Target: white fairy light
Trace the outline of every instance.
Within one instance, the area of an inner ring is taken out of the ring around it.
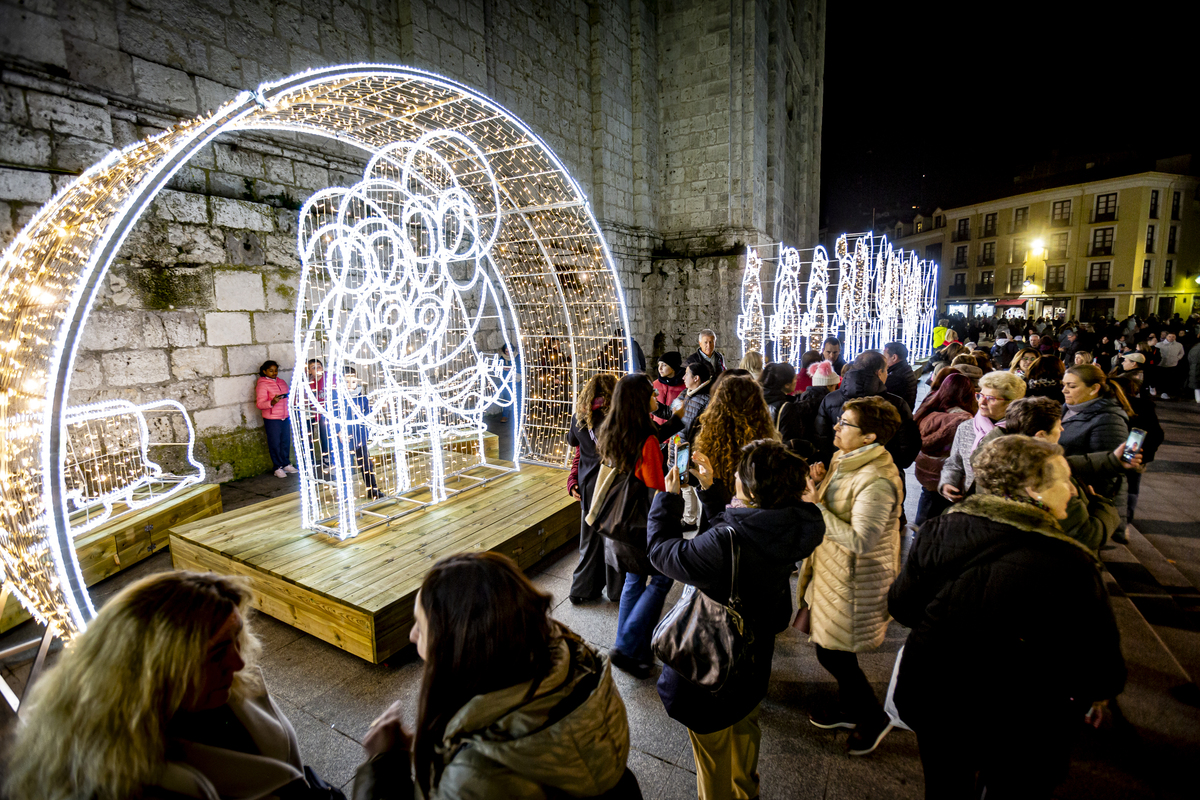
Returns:
[[[465,87],[426,71],[390,65],[350,65],[314,70],[261,86],[256,93],[244,92],[216,111],[110,154],[54,196],[16,237],[0,263],[0,440],[0,554],[4,582],[33,617],[69,639],[95,614],[71,540],[66,421],[70,380],[86,319],[112,260],[144,211],[175,173],[216,136],[241,131],[285,131],[334,138],[372,155],[398,142],[413,142],[428,131],[456,131],[475,143],[490,161],[500,193],[499,229],[489,259],[515,340],[523,375],[514,458],[566,467],[570,456],[565,440],[574,396],[596,371],[624,371],[630,367],[629,322],[613,260],[581,188],[543,141],[503,107]]]
[[[359,532],[357,505],[427,488],[434,503],[447,499],[446,477],[485,463],[483,413],[490,405],[513,406],[514,374],[503,371],[497,355],[485,356],[476,345],[483,321],[496,324],[505,345],[511,347],[489,255],[500,228],[500,192],[486,155],[470,140],[454,131],[436,131],[383,150],[372,159],[361,182],[348,189],[327,189],[313,196],[302,210],[299,242],[303,265],[297,320],[309,321],[300,329],[296,364],[325,354],[329,371],[320,394],[305,381],[290,405],[295,429],[306,433],[306,446],[300,448],[304,524],[346,538]],[[355,426],[364,430],[358,435],[387,452],[370,465],[370,494],[360,494],[354,487],[354,471],[368,472],[357,464],[351,442]],[[343,386],[346,366],[363,385],[366,409],[356,404]],[[318,424],[327,426],[328,470],[316,459],[313,432]],[[465,459],[445,448],[460,441],[474,442],[474,453]],[[428,464],[428,477],[414,480],[417,464]],[[459,175],[486,177],[465,187]]]
[[[802,335],[806,343],[804,349],[820,351],[824,339],[829,336],[831,327],[828,312],[829,260],[825,247],[819,246],[815,248],[809,271],[807,290],[807,306],[802,317],[801,325]],[[792,363],[798,370],[802,364],[798,360]]]
[[[176,401],[166,400],[138,405],[122,400],[112,400],[70,409],[63,422],[68,436],[67,481],[72,535],[79,535],[112,519],[156,504],[205,479],[205,469],[194,457],[194,429],[184,407]],[[150,449],[160,450],[168,447],[183,448],[182,456],[192,473],[183,475],[164,472],[160,464],[151,458]],[[181,422],[186,434],[186,442],[162,441],[152,436],[146,414],[160,416],[170,412],[168,427],[174,439],[174,420]],[[114,506],[124,505],[114,516]]]
[[[771,317],[771,337],[774,343],[774,360],[798,365],[805,346],[805,338],[802,328],[802,321],[804,313],[804,296],[801,284],[801,262],[796,248],[781,245],[779,259],[774,284],[774,294],[773,313]]]
[[[765,350],[766,334],[761,280],[762,260],[753,247],[747,247],[747,261],[741,284],[741,312],[737,321],[737,334],[742,344],[742,355],[745,356],[748,352],[753,351],[763,354]]]

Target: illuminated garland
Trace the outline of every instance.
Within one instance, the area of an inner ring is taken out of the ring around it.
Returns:
[[[87,316],[113,258],[144,211],[177,171],[216,136],[237,131],[288,131],[333,138],[373,155],[398,142],[412,142],[431,131],[456,131],[477,145],[494,170],[501,210],[490,262],[518,340],[523,375],[518,452],[523,459],[566,467],[571,455],[564,439],[575,395],[590,376],[601,370],[623,371],[630,365],[629,324],[613,261],[581,189],[544,142],[504,108],[469,89],[432,73],[399,66],[353,65],[315,70],[261,86],[256,93],[245,92],[218,110],[109,155],[57,194],[17,236],[0,261],[0,319],[7,334],[0,344],[0,551],[4,580],[33,617],[69,639],[95,613],[72,546],[65,429],[70,379]]]
[[[742,356],[753,350],[764,355],[766,339],[766,334],[761,281],[762,259],[752,247],[747,247],[747,264],[743,275],[741,287],[741,313],[738,318],[736,332],[742,344]]]
[[[806,337],[802,325],[804,314],[804,295],[801,285],[801,263],[797,249],[781,245],[774,285],[774,309],[771,319],[771,334],[774,345],[774,360],[798,365],[805,348]]]

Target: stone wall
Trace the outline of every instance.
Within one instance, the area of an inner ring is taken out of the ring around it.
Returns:
[[[649,354],[657,337],[666,348],[691,348],[698,328],[713,327],[731,354],[744,246],[780,240],[803,248],[816,242],[825,5],[823,0],[747,0],[739,4],[709,0],[531,0],[118,0],[0,0],[0,239],[6,244],[52,194],[105,154],[226,101],[244,89],[312,67],[363,61],[409,64],[449,76],[497,100],[546,141],[587,194],[617,263],[634,333]],[[201,456],[221,480],[266,469],[266,454],[251,397],[255,370],[267,357],[291,368],[292,311],[298,274],[294,213],[313,190],[356,182],[363,166],[361,153],[304,136],[254,134],[221,139],[189,162],[130,235],[89,320],[72,387],[73,403],[119,396],[137,401],[174,396],[191,411],[202,442]]]

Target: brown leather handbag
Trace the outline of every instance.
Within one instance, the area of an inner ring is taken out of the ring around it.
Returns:
[[[732,577],[729,604],[722,604],[689,584],[674,608],[656,625],[652,641],[653,653],[687,681],[717,693],[729,683],[731,678],[750,667],[754,659],[754,633],[743,616],[738,588],[740,549],[732,528],[727,528],[731,544]]]

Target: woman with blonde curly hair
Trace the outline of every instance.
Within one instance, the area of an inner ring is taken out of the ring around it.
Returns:
[[[574,572],[569,597],[573,604],[599,598],[602,587],[607,589],[609,600],[619,599],[622,583],[617,569],[605,565],[603,538],[594,534],[586,520],[600,467],[597,445],[599,428],[607,413],[618,378],[612,373],[597,373],[590,378],[577,398],[568,434],[568,442],[575,450],[572,469],[568,478],[568,492],[581,503],[580,560]]]
[[[779,440],[760,386],[751,376],[731,375],[717,382],[707,406],[699,418],[700,432],[695,438],[693,459],[712,475],[712,483],[700,491],[706,518],[710,519],[721,513],[734,497],[734,487],[737,468],[743,447],[753,441],[761,439]]]
[[[245,579],[187,572],[168,572],[141,579],[112,598],[34,687],[10,756],[5,796],[18,800],[111,800],[149,796],[335,798],[342,796],[303,766],[293,728],[268,694],[255,661],[258,645],[246,618],[252,595]]]

